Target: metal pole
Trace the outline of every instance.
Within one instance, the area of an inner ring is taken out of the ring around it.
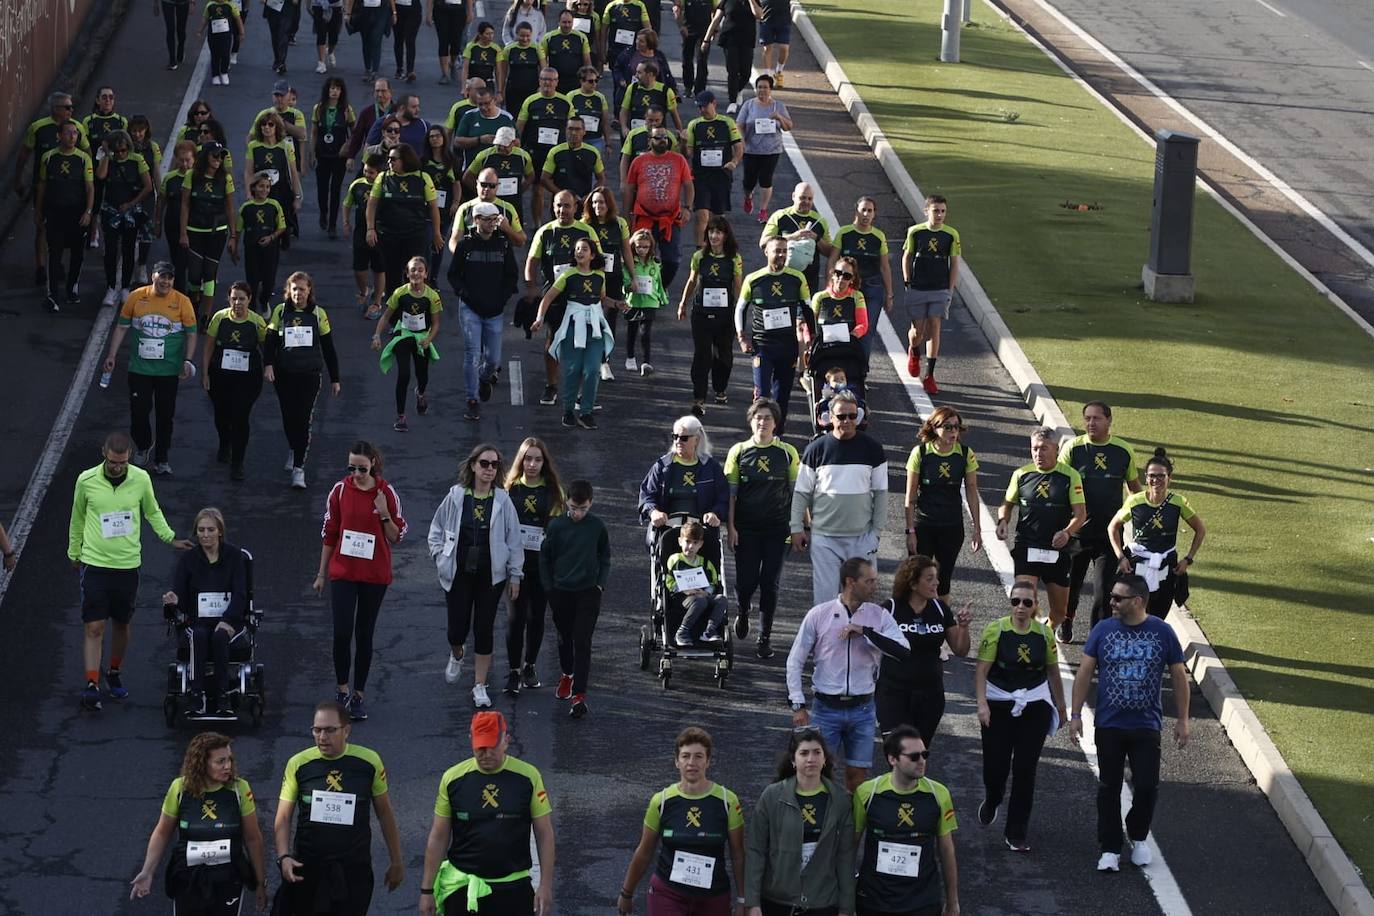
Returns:
[[[963,8],[963,22],[968,23],[972,21],[972,10],[973,0],[963,0],[962,6]]]
[[[960,32],[962,12],[961,8],[965,6],[964,0],[944,0],[944,7],[942,15],[942,35],[940,57],[940,62],[959,63],[959,54]]]

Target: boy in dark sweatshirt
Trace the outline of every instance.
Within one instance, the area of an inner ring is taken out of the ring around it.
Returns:
[[[540,572],[557,632],[561,675],[555,696],[559,699],[571,699],[570,717],[581,718],[587,714],[586,695],[593,635],[599,613],[602,593],[609,579],[610,567],[609,535],[604,522],[590,513],[593,500],[593,487],[587,480],[575,480],[568,487],[565,514],[549,520],[540,554]]]

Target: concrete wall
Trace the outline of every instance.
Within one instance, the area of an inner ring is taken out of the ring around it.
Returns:
[[[46,114],[46,98],[88,16],[94,7],[108,11],[109,5],[98,0],[0,0],[0,156],[13,155],[31,119]],[[151,38],[161,44],[161,24],[148,14]],[[76,117],[84,116],[90,108],[90,99],[77,99]]]

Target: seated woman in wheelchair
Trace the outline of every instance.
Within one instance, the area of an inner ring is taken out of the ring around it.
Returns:
[[[703,615],[708,619],[700,638],[704,642],[712,642],[720,639],[726,621],[727,603],[721,588],[719,572],[714,562],[702,555],[706,532],[702,523],[688,520],[680,529],[678,539],[681,550],[671,555],[666,563],[664,581],[667,595],[682,600],[684,611],[682,621],[675,635],[677,647],[687,648],[695,644],[693,634]]]
[[[221,511],[209,506],[196,514],[194,525],[197,546],[181,554],[174,574],[173,589],[162,596],[170,620],[179,612],[189,631],[191,647],[190,682],[194,697],[190,713],[203,715],[213,708],[217,715],[233,715],[228,686],[230,641],[243,630],[248,609],[248,579],[245,558],[241,549],[225,541],[225,522]],[[208,697],[203,680],[207,653],[214,666],[214,685]]]

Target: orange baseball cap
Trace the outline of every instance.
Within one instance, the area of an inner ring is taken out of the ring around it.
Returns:
[[[472,717],[470,729],[472,746],[474,750],[494,747],[499,745],[507,730],[507,723],[502,713],[495,711],[482,711]]]

